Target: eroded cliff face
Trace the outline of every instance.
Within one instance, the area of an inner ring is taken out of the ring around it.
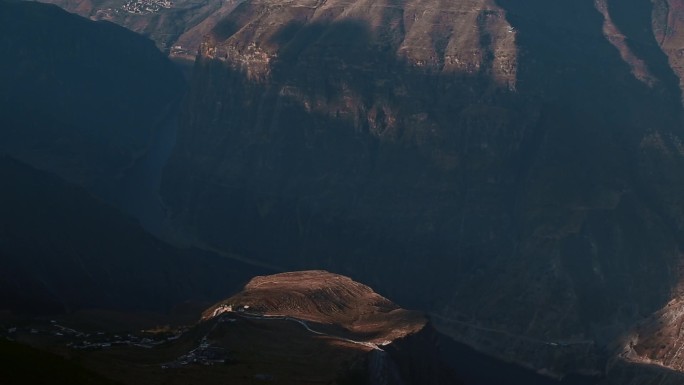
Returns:
[[[684,154],[679,82],[655,36],[651,14],[657,10],[647,1],[501,1],[246,2],[224,8],[221,21],[214,20],[196,62],[194,78],[185,104],[177,148],[165,172],[162,195],[177,225],[192,235],[198,244],[236,252],[248,258],[292,268],[325,268],[362,279],[405,304],[429,310],[440,330],[485,352],[552,374],[603,372],[605,355],[636,321],[652,313],[669,301],[679,277],[684,203]]]
[[[670,66],[679,79],[680,88],[684,89],[684,47],[684,2],[680,0],[656,0],[652,2],[653,4],[652,13],[653,33],[658,44],[666,55]]]

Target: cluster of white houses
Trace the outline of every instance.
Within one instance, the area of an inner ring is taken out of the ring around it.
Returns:
[[[125,11],[129,13],[142,15],[147,14],[156,13],[163,9],[169,9],[173,7],[173,2],[169,0],[130,0],[121,8]]]

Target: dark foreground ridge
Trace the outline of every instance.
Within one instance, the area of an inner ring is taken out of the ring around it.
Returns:
[[[435,332],[423,313],[403,309],[366,286],[346,277],[322,271],[302,271],[255,277],[238,293],[204,310],[199,322],[189,325],[177,322],[168,316],[151,320],[136,319],[136,314],[84,312],[50,318],[14,319],[0,316],[0,336],[58,353],[77,365],[62,360],[66,372],[78,368],[96,373],[99,377],[126,384],[171,384],[184,385],[193,381],[208,384],[250,384],[263,382],[281,384],[394,384],[537,385],[595,385],[601,378],[573,376],[558,381],[513,364],[503,363]],[[14,385],[31,383],[19,381]]]

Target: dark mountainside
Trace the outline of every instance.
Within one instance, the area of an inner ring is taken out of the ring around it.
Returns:
[[[168,312],[173,306],[185,301],[206,302],[237,290],[250,278],[267,270],[248,266],[193,249],[183,250],[175,249],[150,236],[133,220],[120,214],[117,210],[89,196],[83,189],[6,157],[0,157],[0,180],[11,181],[0,192],[0,309],[9,309],[28,314],[50,314],[89,308]]]
[[[147,152],[156,131],[161,130],[167,116],[180,100],[184,89],[184,82],[180,72],[149,40],[109,22],[93,22],[65,12],[57,7],[31,2],[4,1],[0,2],[0,49],[2,56],[0,69],[0,150],[37,168],[45,170],[78,184],[114,203],[122,199],[121,180],[129,169]]]
[[[0,363],[0,384],[27,385],[41,384],[70,385],[114,385],[114,383],[85,369],[76,363],[66,360],[62,357],[29,347],[25,345],[0,339],[0,355],[3,359]]]
[[[411,1],[316,2],[303,0],[285,4],[266,1],[246,2],[225,11],[201,49],[182,116],[178,143],[163,178],[162,195],[177,225],[201,244],[292,269],[323,268],[366,282],[407,306],[428,310],[440,330],[491,355],[535,368],[551,375],[603,373],[607,359],[618,354],[631,327],[669,302],[680,278],[684,199],[684,153],[680,82],[654,36],[650,1],[473,1],[420,3]]]
[[[0,307],[36,315],[95,307],[111,309],[157,311],[164,312],[181,302],[189,300],[204,302],[223,297],[255,274],[267,271],[194,249],[179,250],[155,239],[130,218],[101,200],[126,208],[142,185],[146,193],[153,175],[129,175],[134,171],[140,174],[138,163],[146,164],[160,143],[151,143],[162,138],[174,105],[179,102],[184,86],[179,70],[146,39],[111,23],[89,21],[68,13],[54,6],[27,2],[0,1],[0,47],[4,53],[0,68],[0,177],[5,183],[0,195]],[[145,202],[148,206],[158,199],[152,192]],[[98,193],[97,200],[88,193]]]

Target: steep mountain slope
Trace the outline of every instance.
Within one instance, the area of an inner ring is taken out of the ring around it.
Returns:
[[[169,111],[182,95],[184,88],[182,75],[166,57],[157,50],[151,41],[111,23],[90,21],[68,13],[54,6],[37,3],[2,0],[0,4],[0,49],[3,59],[0,64],[0,151],[41,169],[49,171],[109,198],[115,200],[118,180],[147,150],[154,132],[159,129]]]
[[[250,277],[265,270],[222,259],[196,250],[179,250],[162,243],[146,233],[131,219],[88,195],[84,190],[6,157],[0,157],[0,177],[5,187],[0,192],[0,309],[10,309],[31,314],[47,314],[86,308],[94,308],[154,311],[167,311],[174,305],[187,300],[211,301],[237,289]]]
[[[682,56],[682,48],[684,45],[684,1],[680,0],[657,0],[653,2],[652,14],[653,32],[657,43],[667,56],[669,64],[679,79],[680,88],[684,90],[684,56]],[[648,35],[645,39],[638,39],[641,41],[647,41],[651,46],[653,42]]]
[[[602,373],[605,359],[630,327],[668,302],[680,277],[684,200],[684,158],[680,83],[655,39],[650,1],[460,1],[320,2],[299,0],[286,3],[257,1],[226,5],[221,18],[197,27],[210,32],[202,45],[182,119],[179,143],[165,172],[162,194],[178,226],[204,244],[291,268],[326,268],[366,281],[402,302],[430,310],[439,329],[483,351],[558,376],[569,372]]]

